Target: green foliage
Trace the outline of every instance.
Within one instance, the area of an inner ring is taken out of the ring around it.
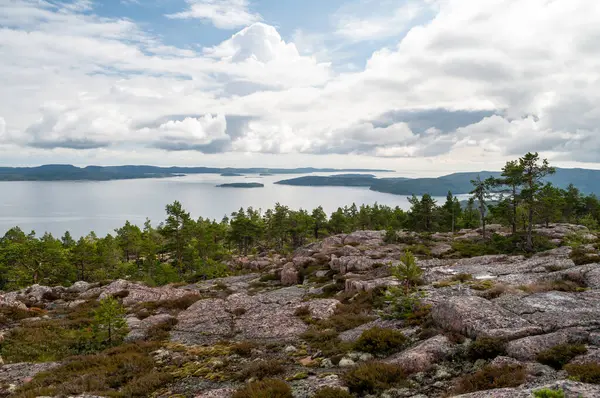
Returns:
[[[406,378],[405,373],[401,366],[379,362],[367,362],[359,365],[345,373],[342,377],[345,383],[352,393],[361,394],[370,394],[374,393],[405,384]]]
[[[250,383],[238,390],[233,394],[232,398],[291,398],[293,397],[291,389],[284,381],[275,379],[267,379]]]
[[[241,380],[256,379],[261,380],[269,377],[281,375],[281,374],[285,373],[285,368],[283,364],[279,361],[275,360],[261,360],[259,361],[252,361],[245,365],[243,369],[239,372],[238,377]]]
[[[358,351],[365,352],[377,355],[388,355],[403,349],[407,342],[407,339],[402,332],[396,330],[376,327],[364,331],[354,345],[354,349]]]
[[[97,304],[93,301],[81,305],[65,313],[59,313],[58,319],[33,321],[22,326],[11,329],[0,343],[0,356],[8,363],[24,362],[39,362],[58,361],[70,356],[93,353],[106,348],[105,344],[94,339],[93,330],[93,311]],[[27,315],[33,314],[37,316],[43,315],[43,311],[31,309],[25,314],[19,312],[16,316],[21,317]]]
[[[354,398],[351,394],[344,390],[340,388],[329,387],[325,387],[318,390],[311,398]]]
[[[400,258],[400,262],[398,264],[391,267],[391,273],[404,287],[406,292],[408,292],[416,286],[422,283],[421,279],[422,277],[423,271],[417,264],[416,258],[414,256],[408,249]]]
[[[113,297],[108,297],[102,300],[101,300],[98,308],[94,313],[94,321],[93,325],[95,338],[100,342],[112,345],[121,341],[127,333],[127,324],[125,320],[126,309],[120,304],[118,300]]]
[[[565,394],[563,390],[554,390],[546,388],[541,389],[533,391],[533,394],[535,398],[565,398]]]
[[[48,371],[37,374],[32,381],[20,387],[13,396],[19,398],[26,398],[36,396],[69,396],[92,392],[97,395],[116,397],[150,396],[153,392],[171,381],[172,375],[158,371],[150,353],[159,347],[156,343],[129,344],[106,350],[95,355],[76,356],[68,359],[59,366]]]
[[[567,372],[570,378],[581,382],[586,383],[600,384],[600,364],[593,362],[588,363],[576,364],[567,364],[564,368]]]
[[[520,365],[506,365],[498,367],[489,365],[472,374],[464,376],[459,379],[452,393],[459,395],[473,392],[501,388],[516,387],[524,383],[526,379],[526,371],[524,367]]]
[[[506,342],[502,339],[483,337],[478,338],[470,344],[467,350],[467,354],[468,358],[474,361],[480,359],[486,359],[484,360],[492,359],[498,356],[506,354]]]
[[[561,344],[563,345],[558,345],[539,353],[536,358],[538,362],[552,367],[558,370],[562,369],[569,361],[577,356],[587,353],[587,349],[585,345],[581,344]]]

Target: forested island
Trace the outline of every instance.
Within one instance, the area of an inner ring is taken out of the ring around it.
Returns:
[[[260,183],[230,183],[226,184],[222,184],[216,186],[222,188],[264,188],[264,184]]]
[[[342,176],[338,175],[326,176],[304,176],[276,182],[282,185],[307,186],[345,186],[354,187],[359,186],[368,187],[374,191],[402,195],[418,195],[429,194],[433,196],[443,196],[449,191],[455,194],[464,194],[471,191],[471,180],[479,176],[484,179],[490,177],[497,178],[501,176],[502,172],[480,171],[482,172],[456,173],[436,178],[374,178],[363,175],[356,175]],[[546,181],[560,188],[566,188],[571,184],[577,186],[582,192],[600,194],[600,170],[576,169],[570,169],[556,168],[556,172],[552,175],[546,177]]]
[[[348,169],[318,168],[307,167],[299,168],[221,168],[199,167],[163,167],[140,165],[112,166],[96,166],[78,167],[71,165],[44,165],[37,167],[0,167],[0,181],[102,181],[147,178],[162,178],[193,174],[217,174],[225,176],[240,176],[246,174],[309,174],[319,172],[390,172],[390,170]]]
[[[273,209],[242,208],[221,220],[194,219],[178,201],[166,206],[166,219],[156,226],[148,219],[142,228],[128,222],[103,238],[92,232],[83,237],[39,235],[13,227],[0,240],[0,396],[27,398],[35,396],[285,398],[431,397],[508,398],[600,397],[600,250],[600,200],[571,184],[562,189],[546,181],[557,171],[535,153],[529,153],[507,164],[499,174],[472,176],[469,201],[462,207],[451,191],[440,204],[429,194],[410,196],[410,210],[378,205],[347,206],[327,215],[322,208],[294,210],[278,203]]]

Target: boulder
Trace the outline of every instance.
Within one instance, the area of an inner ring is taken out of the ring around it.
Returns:
[[[539,353],[560,344],[566,344],[585,343],[589,336],[589,332],[579,328],[571,328],[552,333],[527,337],[509,342],[507,346],[507,353],[512,357],[521,360],[534,360]]]
[[[453,349],[453,344],[444,335],[439,335],[428,339],[411,348],[386,359],[385,362],[402,366],[408,373],[424,372],[430,370],[436,363],[441,361],[449,355]]]
[[[129,331],[128,335],[126,336],[125,340],[129,342],[139,340],[144,340],[149,337],[148,333],[153,327],[158,326],[162,324],[166,324],[175,322],[175,317],[169,314],[159,314],[152,316],[148,317],[142,320],[134,317],[128,317],[126,320],[128,325]]]
[[[94,285],[84,281],[79,281],[77,282],[76,282],[68,288],[67,287],[67,292],[74,293],[82,293],[88,290],[94,286]]]
[[[300,283],[300,278],[299,273],[294,263],[290,262],[290,263],[285,264],[281,272],[281,282],[283,286],[291,286]]]
[[[388,277],[386,278],[382,278],[369,280],[353,279],[345,279],[345,291],[349,293],[366,292],[371,291],[377,288],[382,287],[396,286],[400,284],[396,278],[392,277]]]
[[[117,280],[106,286],[90,289],[79,296],[83,298],[90,298],[99,295],[99,299],[103,299],[110,296],[117,295],[124,295],[123,302],[124,306],[130,306],[142,302],[152,302],[178,299],[185,296],[198,293],[194,291],[187,290],[170,287],[162,287],[152,288],[144,285],[123,280]]]
[[[542,333],[542,328],[515,314],[483,298],[474,296],[456,296],[440,302],[432,308],[432,319],[442,328],[474,338],[481,336],[508,339],[510,340]]]
[[[385,231],[356,231],[344,237],[343,242],[346,245],[352,245],[356,246],[360,245],[367,246],[376,246],[383,245],[383,239],[385,236]]]

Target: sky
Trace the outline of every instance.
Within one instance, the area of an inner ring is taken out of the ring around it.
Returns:
[[[559,167],[600,168],[600,4],[586,0],[79,0],[0,0],[0,166],[30,166],[52,163],[109,165],[132,164],[254,167],[295,167],[386,168],[412,175],[442,175],[453,171],[499,170],[505,162],[535,150]]]

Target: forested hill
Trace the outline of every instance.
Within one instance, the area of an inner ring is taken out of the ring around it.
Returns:
[[[44,165],[37,167],[0,167],[0,181],[64,181],[87,180],[100,181],[130,179],[172,177],[185,174],[222,174],[226,175],[257,174],[269,175],[274,174],[307,174],[319,172],[387,172],[391,170],[351,169],[315,168],[310,167],[286,169],[280,168],[221,168],[199,167],[163,167],[140,165],[112,166],[89,166],[81,168],[71,165]]]
[[[403,195],[422,195],[427,193],[433,196],[444,196],[450,191],[455,194],[469,193],[473,188],[471,181],[479,176],[483,179],[490,177],[499,177],[501,172],[487,171],[471,172],[456,173],[436,178],[383,178],[379,179],[366,176],[358,176],[342,178],[338,176],[323,177],[315,176],[307,176],[281,181],[277,184],[303,186],[363,186],[375,191]],[[556,168],[556,173],[546,178],[547,181],[560,188],[565,188],[571,183],[580,189],[582,193],[600,195],[600,170],[582,169],[570,169]]]

